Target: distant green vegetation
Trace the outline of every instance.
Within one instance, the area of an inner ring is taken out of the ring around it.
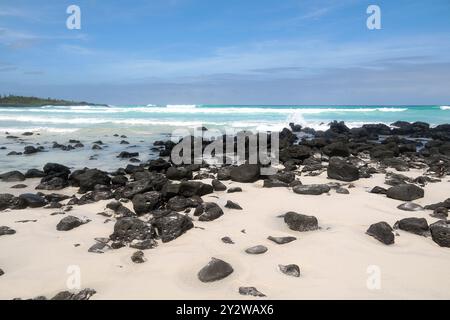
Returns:
[[[47,98],[47,99],[35,97],[31,97],[11,95],[3,95],[5,96],[0,95],[0,106],[43,106],[47,105],[68,106],[80,105],[85,106],[85,105],[102,106],[107,106],[104,104],[96,104],[83,101],[81,102]]]

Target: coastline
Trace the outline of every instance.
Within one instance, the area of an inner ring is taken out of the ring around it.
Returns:
[[[57,201],[62,207],[46,200],[42,205],[19,209],[10,207],[0,211],[0,225],[14,229],[17,233],[0,236],[0,267],[4,272],[0,279],[0,299],[31,298],[43,295],[49,298],[64,290],[69,277],[67,267],[75,265],[81,270],[81,289],[92,288],[97,292],[91,299],[385,299],[450,299],[450,250],[436,243],[430,235],[422,236],[403,230],[395,230],[395,244],[386,245],[365,233],[372,224],[384,221],[393,227],[397,221],[410,217],[425,218],[430,226],[441,219],[430,217],[434,210],[404,211],[396,207],[405,202],[369,192],[376,186],[390,188],[392,183],[419,185],[425,194],[412,202],[424,207],[450,198],[448,171],[438,178],[440,167],[430,160],[435,158],[446,163],[442,168],[448,170],[447,141],[436,146],[436,137],[446,139],[447,128],[430,129],[419,123],[399,126],[399,131],[390,132],[391,141],[374,143],[370,140],[386,132],[386,126],[372,126],[350,130],[342,123],[334,122],[326,132],[313,132],[309,139],[295,141],[295,134],[286,128],[279,134],[286,145],[282,145],[281,179],[289,178],[289,183],[270,178],[258,177],[255,182],[241,183],[231,176],[220,180],[228,188],[241,187],[243,192],[214,191],[189,197],[196,205],[186,205],[181,198],[181,210],[163,211],[174,197],[156,185],[139,193],[158,192],[164,199],[155,207],[136,217],[136,195],[124,199],[122,187],[146,181],[152,183],[167,176],[169,185],[186,183],[190,186],[212,186],[211,174],[217,179],[219,172],[213,166],[191,169],[191,175],[185,175],[180,167],[169,177],[167,162],[143,159],[141,163],[129,164],[128,169],[98,173],[100,181],[119,176],[127,177],[121,184],[95,187],[90,181],[88,190],[81,190],[75,168],[70,168],[72,178],[61,188],[49,190],[35,189],[41,182],[51,187],[52,174],[67,175],[66,171],[54,165],[39,178],[15,179],[0,182],[0,194],[8,193],[17,199],[23,194],[40,192],[44,195],[58,193],[72,198]],[[160,224],[165,215],[193,221],[193,226],[179,233],[181,226],[169,227],[176,235],[171,241],[163,242],[157,237],[153,240],[159,245],[142,251],[147,261],[137,264],[129,258],[138,250],[125,241],[119,249],[104,247],[104,253],[87,252],[97,242],[94,238],[106,238],[110,247],[115,242],[109,239],[118,221],[128,217],[107,207],[115,198],[120,200],[125,212],[135,219]],[[224,260],[235,270],[222,280],[205,284],[198,280],[197,273],[213,257]],[[326,168],[336,155],[358,167],[359,176],[350,182],[330,178]],[[317,218],[319,229],[307,232],[293,231],[281,216],[291,211]],[[194,214],[201,201],[217,203],[223,214],[210,221],[202,221]],[[59,231],[55,227],[64,217],[85,217],[91,221],[68,231]],[[294,190],[298,185],[299,180],[303,186],[328,185],[328,191],[318,195],[297,194]],[[370,265],[380,267],[381,289],[372,290],[367,286]],[[297,264],[300,268],[300,278],[289,276],[279,271],[278,264]],[[258,298],[239,294],[239,287],[255,287],[268,297]],[[250,255],[244,250],[255,245],[265,245],[269,251],[259,255]],[[267,236],[282,237],[296,237],[295,241],[281,245],[268,240]],[[237,203],[243,210],[225,208],[227,199]],[[220,238],[231,237],[234,244],[224,243]],[[409,148],[418,141],[422,144],[423,148]],[[10,187],[24,183],[26,188],[16,189]],[[166,147],[159,147],[160,156],[164,154]],[[65,212],[71,200],[73,209]],[[275,185],[271,188],[263,187],[270,183]],[[390,176],[392,172],[405,176]],[[291,129],[296,132],[299,128],[293,125]]]

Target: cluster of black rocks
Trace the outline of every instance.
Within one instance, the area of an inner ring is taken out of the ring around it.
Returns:
[[[76,293],[68,291],[62,291],[58,293],[49,300],[72,300],[77,301],[84,300],[88,300],[97,292],[93,289],[88,288],[80,291]],[[44,296],[38,296],[36,297],[29,300],[48,300],[48,298]],[[13,300],[22,300],[19,298],[17,298]]]
[[[424,197],[423,185],[439,181],[450,173],[450,125],[442,125],[432,128],[426,123],[395,122],[393,128],[380,124],[350,129],[342,122],[332,122],[327,131],[318,131],[291,124],[291,130],[286,128],[279,133],[279,156],[284,168],[271,175],[262,174],[261,168],[269,165],[253,164],[225,164],[221,166],[210,165],[204,161],[199,164],[175,165],[169,156],[176,144],[172,141],[155,141],[153,149],[160,153],[160,158],[128,165],[111,172],[88,168],[73,170],[66,166],[55,163],[47,163],[42,170],[31,169],[26,172],[13,171],[0,174],[0,180],[6,182],[21,182],[33,177],[41,179],[37,190],[56,191],[71,187],[78,187],[78,194],[71,197],[56,193],[27,193],[16,196],[9,194],[0,194],[0,210],[44,207],[61,209],[63,214],[74,205],[83,205],[103,200],[110,200],[103,215],[116,219],[113,232],[108,238],[101,238],[89,251],[98,253],[127,246],[138,249],[131,260],[139,264],[145,261],[142,251],[156,247],[159,240],[164,243],[176,239],[194,227],[195,218],[199,221],[213,221],[225,214],[223,210],[216,202],[204,202],[202,197],[215,191],[240,192],[240,187],[228,187],[222,182],[228,180],[241,183],[252,183],[261,179],[265,188],[290,188],[298,195],[317,195],[328,193],[333,189],[339,194],[348,194],[353,182],[380,173],[386,174],[386,182],[391,188],[376,187],[370,192],[385,195],[390,198],[409,202]],[[449,223],[446,219],[450,203],[448,199],[441,203],[424,207],[425,210],[433,210],[433,215],[441,220],[429,226],[425,219],[407,218],[396,223],[395,228],[422,235],[431,235],[434,241],[441,246],[450,247]],[[232,273],[234,269],[221,259],[213,259],[199,273],[199,280],[206,282],[218,280]],[[316,217],[289,212],[282,217],[290,229],[302,232],[320,229]],[[394,244],[395,238],[392,227],[384,221],[370,226],[367,233],[386,244]],[[296,178],[300,175],[314,176],[327,172],[328,178],[339,181],[320,185],[304,185]],[[67,231],[87,223],[88,219],[66,216],[57,224],[57,231]],[[401,172],[419,168],[426,169],[425,175],[412,179],[400,174],[388,172],[388,167]],[[213,139],[201,139],[202,149],[221,138],[224,143],[232,139],[237,150],[237,137],[225,136]],[[299,277],[300,271],[297,265],[279,265],[280,272]],[[282,244],[294,241],[295,237],[268,237],[275,243]],[[264,245],[246,249],[249,254],[261,254],[268,250]],[[239,292],[257,296],[261,294],[254,287],[242,287]],[[126,159],[136,158],[140,154],[123,151],[117,157]],[[239,204],[228,201],[224,208],[242,210]],[[421,209],[411,204],[405,204],[399,209],[412,211]],[[72,140],[73,148],[82,146],[81,142]],[[55,148],[65,149],[70,147],[54,143]],[[248,148],[244,161],[252,157]],[[102,142],[98,141],[93,145],[101,148]],[[212,179],[212,183],[203,183],[203,179]],[[233,243],[227,236],[221,241]],[[247,146],[252,134],[245,139]],[[1,232],[12,232],[2,227]],[[268,145],[270,150],[270,139],[266,136]]]

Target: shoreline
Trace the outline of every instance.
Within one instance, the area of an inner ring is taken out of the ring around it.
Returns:
[[[95,169],[79,171],[54,165],[45,167],[39,178],[22,178],[17,172],[0,182],[0,194],[10,193],[13,198],[5,202],[8,207],[0,211],[0,225],[13,229],[16,233],[0,235],[0,268],[5,272],[0,278],[0,299],[51,297],[67,288],[68,266],[78,266],[81,273],[81,287],[71,292],[92,287],[96,292],[91,299],[330,299],[450,299],[450,249],[439,245],[436,241],[432,226],[443,218],[430,217],[434,210],[405,211],[396,208],[406,202],[370,192],[374,187],[391,188],[397,185],[413,185],[424,191],[424,195],[411,201],[423,208],[450,199],[449,188],[450,159],[448,154],[447,126],[443,130],[427,129],[422,123],[403,125],[395,133],[417,138],[429,138],[420,149],[412,148],[417,143],[391,133],[383,142],[371,144],[370,139],[387,132],[382,125],[349,130],[343,123],[334,122],[327,132],[310,132],[314,137],[308,140],[295,140],[296,125],[281,132],[280,172],[272,177],[248,176],[250,167],[228,167],[234,175],[214,166],[183,166],[168,170],[170,163],[163,160],[147,160],[130,165],[125,169],[106,172]],[[394,227],[397,221],[410,217],[426,219],[428,231],[422,235],[414,234],[401,226],[393,231],[394,244],[387,245],[366,233],[371,225],[383,221]],[[196,274],[214,257],[232,265],[233,272],[221,280],[203,283]],[[278,216],[291,212],[316,217],[319,229],[304,232],[292,229],[290,222]],[[143,227],[146,235],[131,233],[124,238],[114,231],[120,220],[136,224],[147,221],[152,227]],[[55,227],[68,216],[91,220],[67,231],[59,231]],[[372,289],[367,286],[371,266],[380,267],[381,289]],[[279,265],[297,264],[300,269],[300,277],[294,277],[280,272]],[[254,287],[267,297],[257,297],[239,294],[239,287]],[[347,179],[353,169],[330,172],[334,162],[357,169],[357,176]],[[25,208],[17,208],[22,194],[42,192],[28,201]],[[262,254],[249,254],[244,250],[257,245],[264,245],[269,250]],[[280,245],[268,239],[270,237],[296,237],[294,241]],[[143,250],[145,262],[136,264],[131,258],[137,250]],[[89,248],[106,240],[101,253],[88,252]],[[240,187],[242,192],[227,193],[212,176],[227,188]],[[228,199],[240,206],[242,210],[227,208]],[[161,140],[160,152],[164,154],[169,145]],[[317,195],[315,184],[327,189]],[[234,244],[224,243],[222,237],[230,237]],[[26,184],[26,188],[16,189],[11,187],[18,184]],[[40,184],[54,190],[34,189]],[[203,204],[211,202],[217,205],[210,207]]]

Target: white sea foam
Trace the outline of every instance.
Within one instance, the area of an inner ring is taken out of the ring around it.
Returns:
[[[0,116],[0,121],[22,122],[31,123],[61,124],[73,124],[71,125],[80,124],[90,125],[103,124],[137,125],[145,125],[149,126],[153,125],[172,126],[199,126],[205,123],[201,121],[166,120],[158,119],[140,119],[136,118],[124,119],[110,119],[88,118],[69,118],[26,116]],[[225,122],[207,122],[212,125],[225,125]]]
[[[110,113],[129,113],[136,112],[154,114],[242,114],[296,114],[310,114],[333,113],[355,113],[380,112],[403,112],[409,110],[406,108],[384,107],[376,108],[303,108],[269,108],[247,107],[199,107],[195,105],[169,105],[166,107],[147,106],[137,107],[96,107],[83,106],[61,107],[55,107],[51,108],[47,107],[21,109],[17,108],[0,109],[0,113],[18,112],[49,113],[73,113],[77,114]]]
[[[193,109],[197,107],[197,105],[167,105],[166,108],[169,109]]]
[[[39,132],[60,133],[71,133],[80,130],[80,128],[62,128],[42,127],[38,127],[18,128],[4,127],[0,127],[0,132],[18,133],[29,132]]]
[[[440,109],[443,110],[450,110],[450,106],[441,106]]]

